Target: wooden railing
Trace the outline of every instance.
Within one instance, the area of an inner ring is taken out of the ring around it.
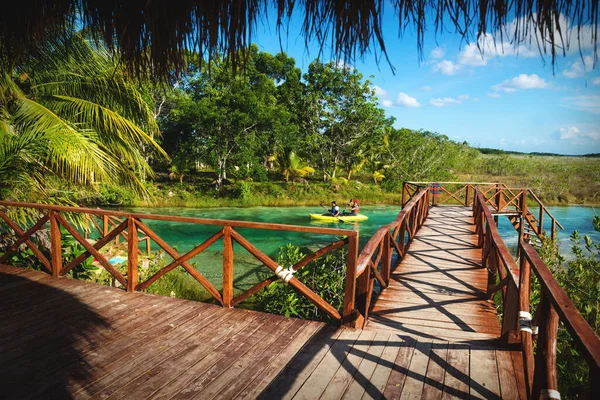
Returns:
[[[488,269],[488,295],[490,296],[502,289],[503,306],[502,337],[507,343],[520,344],[523,354],[527,393],[529,398],[557,398],[558,388],[556,356],[559,320],[564,324],[575,344],[590,368],[590,398],[600,398],[600,340],[593,330],[576,308],[532,246],[523,240],[519,241],[519,267],[515,262],[498,234],[495,222],[482,191],[476,189],[473,209],[476,228],[482,248],[483,265]],[[533,316],[530,313],[531,283],[531,270],[536,276],[541,286],[541,300]],[[533,343],[537,339],[535,356]]]
[[[100,215],[102,216],[85,214],[85,221],[84,238],[89,240],[90,229],[90,225],[96,228],[98,232],[101,236],[106,236],[109,232],[109,231],[118,226],[124,221],[123,219],[108,215]],[[151,255],[151,241],[148,236],[138,237],[138,242],[145,242],[146,255]],[[127,238],[126,233],[122,232],[114,238],[115,245],[119,245],[119,235],[127,242]],[[139,249],[138,250],[138,254],[143,254]]]
[[[355,305],[355,293],[357,276],[358,236],[357,231],[320,227],[311,227],[237,221],[132,213],[86,208],[0,201],[0,218],[13,230],[16,240],[0,258],[0,264],[6,262],[23,244],[29,247],[47,272],[56,277],[64,276],[92,255],[107,272],[129,292],[144,290],[166,274],[180,266],[204,287],[216,301],[226,307],[233,307],[278,279],[282,279],[335,321],[351,324],[358,315]],[[238,228],[299,232],[336,236],[341,238],[307,256],[292,266],[283,267],[252,244],[238,232]],[[323,299],[294,276],[294,272],[304,267],[314,260],[347,245],[348,247],[345,303],[341,312]],[[143,220],[157,220],[191,224],[214,225],[223,227],[216,233],[188,252],[181,255],[143,222]],[[235,295],[233,288],[234,253],[233,242],[237,243],[251,254],[271,271],[272,275],[240,294]],[[174,260],[144,281],[139,281],[138,260],[139,253],[138,244],[141,234],[147,237],[147,247],[151,239]],[[203,274],[188,262],[192,259],[223,238],[222,291],[218,290]],[[114,267],[101,252],[102,247],[115,240],[120,235],[127,241],[127,272],[123,274]],[[84,247],[85,252],[65,265],[63,261],[61,226]],[[93,244],[73,226],[65,215],[82,215],[99,230],[100,238]],[[9,208],[25,208],[39,212],[39,219],[30,228],[23,230],[7,214]],[[39,249],[31,239],[32,235],[48,225],[50,230],[50,249]],[[102,227],[96,219],[104,221]]]
[[[564,229],[562,226],[545,206],[534,192],[526,188],[510,188],[502,183],[450,182],[404,182],[403,187],[402,205],[420,188],[427,187],[432,191],[431,206],[449,204],[471,206],[475,200],[475,187],[479,188],[485,199],[485,203],[494,211],[494,219],[498,221],[498,215],[506,215],[519,232],[521,238],[528,240],[532,233],[538,237],[544,236],[544,221],[546,217],[550,220],[551,239],[556,237],[557,228]]]
[[[404,207],[392,222],[379,228],[366,244],[358,258],[355,278],[357,279],[356,309],[359,314],[354,320],[356,327],[363,327],[367,319],[373,293],[375,279],[380,284],[380,290],[385,290],[389,284],[391,270],[402,261],[411,242],[427,217],[429,209],[429,188],[421,188]],[[353,289],[346,285],[346,298],[352,297]],[[397,256],[393,265],[393,251]]]

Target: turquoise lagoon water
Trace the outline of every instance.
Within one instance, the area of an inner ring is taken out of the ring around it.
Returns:
[[[359,232],[359,248],[363,247],[378,228],[394,219],[400,210],[399,206],[366,206],[361,208],[361,213],[368,215],[370,219],[357,223],[327,223],[311,221],[307,215],[312,212],[323,212],[317,207],[272,207],[196,209],[192,208],[134,208],[126,210],[140,213],[248,221],[271,223],[351,229]],[[248,229],[235,229],[263,252],[276,260],[280,247],[290,243],[302,247],[308,252],[321,248],[337,239],[336,235],[324,235],[279,231]],[[178,250],[179,254],[184,254],[219,230],[219,226],[202,225],[187,223],[146,220],[142,219],[148,226],[170,245]],[[600,242],[600,233],[594,231],[591,221],[596,211],[589,207],[571,206],[567,207],[549,207],[550,211],[566,229],[558,232],[561,250],[567,257],[571,254],[569,237],[576,228],[582,234],[589,234],[596,242]],[[243,291],[263,279],[271,275],[270,271],[238,244],[234,244],[234,285],[236,292]],[[222,271],[222,239],[190,261],[218,288],[221,289]],[[499,229],[509,248],[514,248],[517,241],[516,232],[505,217],[500,219]],[[550,231],[549,218],[545,217],[545,228]],[[153,250],[158,250],[158,246],[153,243]]]

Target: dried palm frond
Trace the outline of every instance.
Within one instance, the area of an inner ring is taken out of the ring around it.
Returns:
[[[557,56],[565,53],[575,37],[579,48],[592,47],[595,61],[597,56],[599,1],[595,0],[473,0],[392,0],[390,4],[381,0],[183,0],[140,0],[118,1],[94,0],[23,0],[16,4],[0,8],[0,62],[13,64],[49,35],[78,26],[87,28],[97,40],[102,41],[112,50],[116,50],[132,73],[147,72],[165,79],[184,67],[190,49],[208,58],[217,53],[227,54],[234,67],[245,60],[244,50],[253,39],[257,23],[267,15],[269,9],[275,9],[278,33],[285,32],[293,13],[304,13],[302,31],[306,44],[315,40],[321,51],[330,47],[332,58],[348,61],[364,56],[370,49],[378,58],[387,56],[383,32],[383,13],[392,12],[398,17],[400,35],[408,28],[416,31],[417,45],[422,55],[425,31],[434,27],[436,34],[448,30],[456,31],[467,42],[477,40],[487,33],[516,44],[527,42],[538,48],[541,55],[550,55],[553,66]]]

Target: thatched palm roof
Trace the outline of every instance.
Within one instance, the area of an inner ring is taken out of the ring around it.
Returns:
[[[138,72],[148,67],[156,74],[164,77],[170,71],[179,70],[184,64],[185,49],[199,50],[209,56],[218,52],[234,55],[251,41],[257,24],[266,14],[269,7],[276,9],[277,26],[283,34],[292,12],[303,12],[305,16],[302,31],[306,40],[315,40],[322,46],[331,46],[334,57],[350,60],[371,50],[380,55],[387,55],[382,33],[382,14],[385,1],[387,12],[395,12],[399,22],[400,32],[409,27],[417,32],[418,46],[422,48],[425,29],[456,31],[467,40],[476,40],[478,35],[488,32],[497,32],[517,17],[517,23],[509,27],[511,40],[518,41],[529,40],[540,49],[540,54],[549,54],[553,62],[576,37],[578,45],[593,46],[596,60],[599,0],[390,0],[391,6],[384,0],[126,0],[20,0],[0,8],[0,58],[5,62],[27,56],[35,45],[51,34],[62,31],[71,26],[82,26],[90,30],[97,38],[116,50],[131,69]],[[574,31],[567,35],[563,22],[566,15],[571,21]],[[584,38],[579,28],[586,25],[591,28],[591,37]]]

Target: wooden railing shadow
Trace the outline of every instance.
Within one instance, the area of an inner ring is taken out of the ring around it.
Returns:
[[[101,333],[111,331],[110,324],[86,304],[68,292],[45,284],[43,280],[35,281],[17,275],[0,273],[0,297],[2,304],[0,311],[0,334],[4,340],[0,346],[0,398],[13,399],[23,398],[24,393],[31,394],[31,387],[33,383],[39,384],[45,375],[54,373],[52,380],[53,387],[51,391],[42,393],[44,398],[68,399],[72,397],[67,388],[70,382],[83,382],[89,379],[89,366],[80,348],[94,349],[102,347]],[[41,355],[52,354],[63,359],[74,360],[70,368],[57,372],[40,362]],[[27,289],[28,296],[17,296],[16,293]],[[35,309],[35,319],[30,313]]]
[[[314,336],[259,396],[258,399],[264,400],[276,398],[291,398],[295,395],[290,390],[299,390],[295,378],[299,377],[306,378],[307,371],[315,361],[320,349],[327,348],[334,357],[340,367],[352,376],[352,382],[358,382],[368,398],[398,398],[402,389],[402,384],[408,377],[424,383],[424,391],[428,385],[439,390],[443,389],[446,395],[456,398],[467,399],[472,398],[472,390],[476,392],[486,399],[500,399],[500,397],[482,384],[473,379],[468,372],[461,371],[444,359],[437,355],[435,350],[447,350],[450,346],[455,350],[464,350],[469,351],[472,347],[487,348],[491,343],[487,341],[474,341],[462,343],[443,343],[419,342],[412,336],[400,334],[394,334],[394,340],[382,341],[375,340],[371,341],[337,339],[338,333],[325,327],[321,332]],[[466,390],[462,390],[446,386],[441,382],[410,369],[411,354],[405,355],[417,351],[424,354],[430,361],[436,364],[444,371],[446,375],[463,384]],[[351,363],[343,362],[350,356],[354,356],[363,363],[365,360],[390,369],[390,380],[394,374],[402,380],[397,382],[391,387],[387,387],[383,391],[372,383],[370,379],[362,374],[357,367]],[[356,346],[393,346],[398,347],[398,355],[394,361],[389,361],[360,349]],[[319,397],[321,393],[314,393],[315,397]]]

